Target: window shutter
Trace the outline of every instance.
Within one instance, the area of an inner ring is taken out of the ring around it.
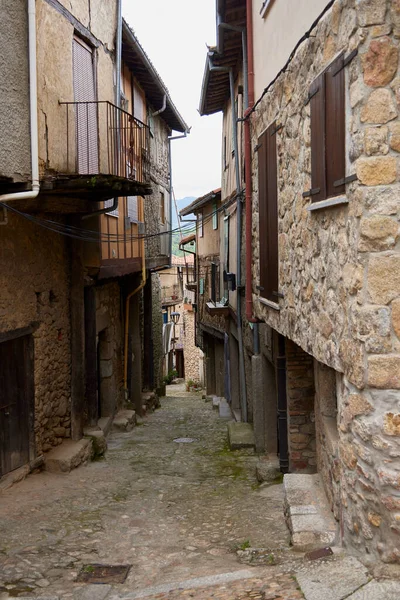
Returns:
[[[345,186],[344,182],[338,186],[338,182],[345,179],[345,81],[344,56],[342,53],[330,66],[326,73],[325,79],[326,93],[326,122],[325,126],[326,136],[326,172],[327,198],[345,193]]]
[[[325,73],[323,73],[311,84],[309,93],[311,110],[311,153],[312,175],[311,200],[315,202],[326,198],[326,183],[325,166],[326,162],[325,151]]]
[[[267,287],[268,261],[267,234],[267,175],[266,152],[266,136],[267,132],[264,132],[258,140],[258,180],[259,187],[258,191],[259,199],[259,235],[260,285],[261,296],[265,297],[264,293]]]
[[[213,202],[212,207],[212,216],[213,230],[217,230],[218,228],[218,217],[217,206],[217,202]]]
[[[267,287],[265,297],[270,300],[277,302],[277,295],[279,284],[278,236],[278,201],[277,178],[277,161],[276,138],[276,124],[275,122],[267,129],[267,147],[266,151],[267,175],[267,214],[268,218],[267,227],[268,261]]]

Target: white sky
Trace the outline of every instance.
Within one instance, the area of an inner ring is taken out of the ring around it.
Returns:
[[[215,44],[215,0],[146,0],[122,0],[123,15],[133,30],[169,90],[172,99],[187,125],[192,127],[191,132],[187,138],[172,142],[172,156],[173,186],[177,200],[186,196],[200,196],[212,190],[220,187],[221,143],[221,114],[200,117],[198,109],[207,49],[206,44],[211,45]]]

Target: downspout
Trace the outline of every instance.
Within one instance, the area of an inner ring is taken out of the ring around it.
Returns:
[[[255,322],[253,315],[252,284],[252,179],[251,156],[250,112],[254,104],[254,62],[253,41],[252,0],[247,0],[246,5],[247,35],[247,45],[248,67],[247,80],[248,78],[248,103],[244,115],[244,136],[245,170],[246,175],[245,198],[246,224],[245,232],[246,236],[246,280],[245,291],[246,297],[246,317],[249,322]]]
[[[163,112],[165,111],[167,102],[167,96],[165,93],[163,99],[163,104],[161,108],[157,111],[153,113],[152,114],[153,117],[157,116]]]
[[[24,192],[12,193],[0,195],[0,202],[7,202],[15,200],[35,199],[38,195],[40,190],[39,175],[38,129],[37,104],[37,80],[36,37],[36,0],[28,0],[28,25],[29,47],[29,60],[30,116],[31,159],[32,185],[32,190]]]
[[[244,354],[240,290],[241,286],[241,231],[242,227],[241,196],[242,194],[240,181],[239,162],[239,155],[237,129],[237,120],[235,100],[234,85],[233,69],[226,67],[214,67],[209,56],[209,67],[210,71],[215,71],[226,72],[229,74],[232,120],[234,150],[235,158],[236,193],[237,195],[237,265],[236,269],[237,283],[237,321],[239,356],[239,376],[241,404],[242,420],[247,423],[247,400],[245,375]]]

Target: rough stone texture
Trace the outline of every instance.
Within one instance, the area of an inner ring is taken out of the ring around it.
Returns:
[[[52,450],[46,455],[45,462],[45,470],[54,473],[67,473],[90,460],[92,453],[92,439],[82,439],[76,442],[71,440],[67,440],[60,446]]]
[[[399,414],[400,330],[400,262],[398,250],[398,232],[400,209],[398,165],[398,108],[400,104],[400,78],[398,72],[398,36],[400,32],[400,3],[386,0],[346,2],[338,1],[313,30],[313,35],[298,48],[287,72],[280,75],[251,116],[252,147],[256,146],[263,131],[275,120],[284,126],[277,133],[279,269],[279,311],[272,310],[259,302],[257,287],[260,283],[258,169],[258,153],[252,153],[253,191],[252,206],[253,262],[252,271],[254,312],[256,317],[284,335],[317,361],[336,371],[338,416],[326,415],[317,407],[316,421],[319,465],[326,472],[325,485],[331,492],[330,501],[340,508],[344,542],[373,562],[400,563],[399,526],[396,518],[397,472],[400,455],[397,436],[387,432],[397,431],[395,415]],[[359,53],[346,68],[346,176],[356,172],[358,180],[346,185],[347,205],[307,212],[310,200],[301,195],[311,187],[310,105],[303,102],[312,82],[329,65],[333,47],[347,55],[356,47]],[[309,433],[299,430],[288,432],[302,452]],[[378,476],[378,469],[387,460],[390,474]],[[291,458],[300,459],[297,448],[290,446]],[[290,373],[288,369],[288,400],[292,403]],[[353,399],[361,396],[364,400],[359,404]],[[309,402],[313,407],[314,395],[312,391]]]
[[[383,37],[371,42],[367,53],[362,58],[364,74],[364,81],[368,86],[375,87],[384,86],[391,82],[397,70],[398,62],[398,49],[388,37]]]
[[[347,600],[397,600],[400,596],[400,581],[377,581],[375,580],[368,583],[353,594],[347,597]]]
[[[129,410],[122,410],[117,413],[113,421],[112,430],[117,431],[131,431],[134,426],[136,421],[135,416],[136,415],[135,411]]]
[[[35,419],[36,454],[39,455],[55,446],[61,444],[63,437],[70,437],[70,358],[69,289],[69,268],[68,247],[65,238],[36,227],[20,217],[9,214],[8,226],[2,227],[2,251],[0,259],[0,284],[1,288],[0,303],[0,331],[10,331],[28,326],[35,321],[40,325],[34,334]]]
[[[0,60],[0,129],[2,133],[0,143],[0,176],[12,177],[15,181],[25,181],[30,179],[31,175],[30,152],[30,133],[28,55],[28,40],[27,9],[25,3],[6,0],[1,6],[2,16],[0,26],[0,35],[3,45],[3,50]]]
[[[390,126],[390,148],[396,151],[396,152],[400,152],[400,123],[396,122]]]
[[[228,435],[229,445],[231,450],[235,450],[243,448],[254,448],[254,434],[252,425],[248,423],[236,422],[232,422],[228,424]]]
[[[153,339],[153,353],[154,361],[153,365],[154,371],[154,386],[155,390],[160,390],[162,386],[163,370],[163,345],[162,341],[163,329],[163,320],[161,308],[161,287],[160,276],[156,273],[151,273],[152,293],[152,317]]]
[[[190,310],[184,309],[183,315],[184,329],[184,343],[185,377],[186,380],[201,381],[201,372],[202,352],[195,344],[195,313],[191,308]]]
[[[107,449],[107,443],[106,438],[104,432],[100,428],[98,429],[93,428],[89,428],[84,430],[84,436],[92,440],[92,457],[98,457],[104,455]]]
[[[393,99],[391,91],[385,88],[380,88],[372,92],[368,98],[365,105],[361,111],[361,122],[380,124],[384,124],[394,119],[397,115],[397,111]]]

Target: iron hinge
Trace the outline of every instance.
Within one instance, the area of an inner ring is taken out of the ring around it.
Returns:
[[[258,151],[262,145],[262,143],[258,144],[254,147],[254,152],[258,152]]]
[[[260,291],[264,291],[264,287],[259,285],[256,285],[256,289]]]
[[[274,135],[284,127],[282,126],[284,125],[280,124],[278,125],[277,125],[273,131],[272,131],[270,135],[271,135],[271,137]]]
[[[357,175],[355,174],[348,176],[338,180],[334,181],[333,186],[334,187],[338,187],[344,185],[353,181],[357,180]]]
[[[302,193],[304,194],[302,194],[303,198],[304,198],[316,195],[320,193],[320,188],[313,188],[309,190]]]
[[[284,294],[280,292],[274,291],[272,291],[272,295],[273,295],[279,298],[284,298]]]
[[[318,92],[320,88],[319,89],[319,85],[313,92],[309,92],[307,97],[304,103],[305,106],[309,103],[313,96],[315,96]]]
[[[354,49],[346,58],[344,58],[343,62],[332,74],[333,78],[335,76],[344,68],[356,57],[358,53],[358,49]]]

